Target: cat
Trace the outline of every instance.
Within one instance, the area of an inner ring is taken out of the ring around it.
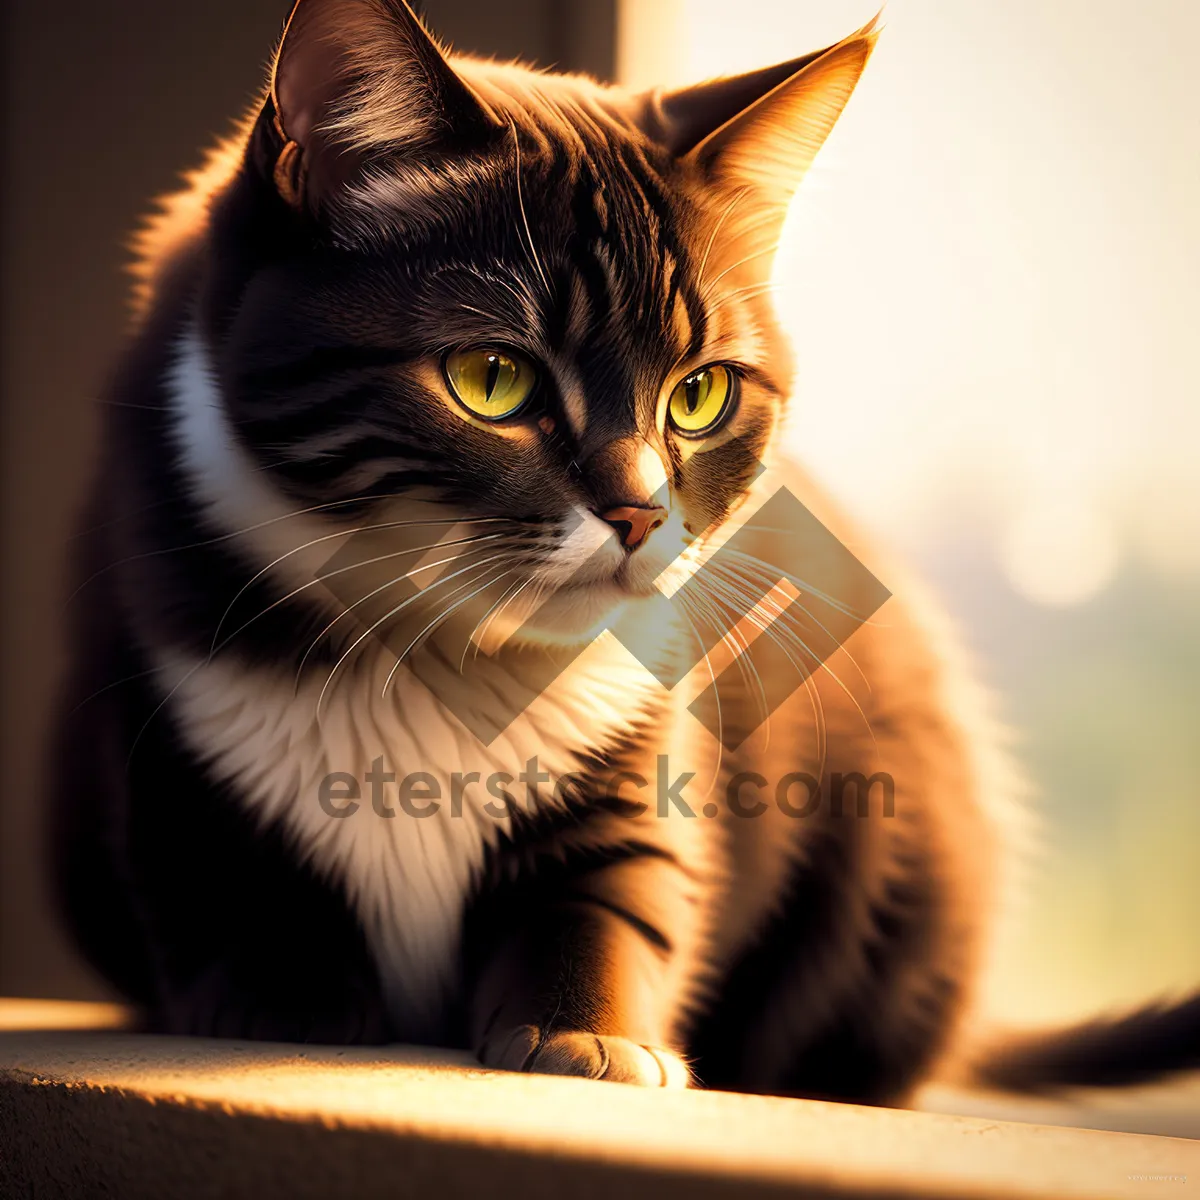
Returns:
[[[1196,1063],[1197,1001],[1006,1047],[986,1061],[970,1059],[970,1016],[1021,827],[1015,772],[934,607],[779,449],[793,366],[769,293],[773,255],[792,196],[854,89],[879,34],[874,22],[827,49],[734,77],[648,94],[447,53],[402,0],[300,0],[288,20],[262,101],[141,235],[135,330],[111,388],[103,453],[85,520],[69,677],[54,741],[56,877],[67,921],[86,957],[159,1032],[336,1043],[402,1040],[472,1049],[484,1065],[660,1086],[694,1085],[895,1105],[960,1060],[1004,1086],[1125,1081]],[[782,488],[831,540],[794,571],[794,538],[760,516]],[[716,696],[715,722],[692,701]]]

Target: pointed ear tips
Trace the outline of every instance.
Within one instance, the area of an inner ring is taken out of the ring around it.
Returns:
[[[830,48],[830,51],[853,48],[859,50],[866,59],[874,50],[885,27],[883,20],[885,10],[881,8],[867,23]]]
[[[272,56],[272,77],[277,69],[291,37],[300,31],[307,18],[311,17],[311,5],[301,0],[291,0],[274,45],[274,52]]]
[[[885,26],[884,17],[886,10],[886,2],[879,9],[870,20],[854,33],[851,37],[869,39],[872,47]]]
[[[268,74],[269,82],[267,94],[273,110],[276,129],[285,142],[289,140],[292,131],[287,126],[285,109],[288,101],[280,93],[281,76],[285,69],[289,51],[293,48],[293,33],[299,34],[302,30],[298,15],[302,7],[308,8],[301,0],[293,0],[269,61]]]
[[[884,27],[885,7],[881,7],[877,13],[864,25],[818,55],[811,65],[815,67],[822,62],[829,63],[831,59],[849,54],[859,60],[859,70],[863,68],[875,49]]]
[[[359,24],[375,26],[401,40],[406,57],[420,57],[422,48],[428,46],[434,57],[446,63],[451,53],[450,48],[435,37],[408,0],[293,0],[269,63],[269,95],[281,128],[288,126],[287,133],[291,135],[289,106],[297,97],[287,95],[288,75],[302,75],[300,80],[291,80],[305,93],[315,84],[330,83],[337,56],[344,52],[353,57],[358,57],[354,43]]]
[[[839,63],[850,66],[854,72],[856,81],[864,70],[876,47],[883,28],[881,21],[883,9],[867,24],[831,47],[822,54],[811,64],[809,69],[820,72],[823,63],[825,68],[834,67]]]

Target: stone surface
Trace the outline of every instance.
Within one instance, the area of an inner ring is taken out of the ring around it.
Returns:
[[[608,1083],[484,1071],[464,1056],[407,1047],[350,1049],[148,1037],[112,1029],[82,1029],[86,1014],[70,1011],[0,1001],[0,1087],[0,1196],[111,1195],[124,1197],[439,1196],[671,1197],[765,1196],[1112,1197],[1188,1195],[1200,1182],[1200,1142],[702,1091],[660,1092]],[[115,1009],[89,1014],[99,1024],[117,1025],[123,1014]]]

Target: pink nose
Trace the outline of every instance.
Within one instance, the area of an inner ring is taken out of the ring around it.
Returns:
[[[653,530],[664,524],[667,518],[667,510],[657,506],[647,507],[619,506],[598,514],[601,518],[615,529],[624,546],[632,550],[640,546],[648,537]]]

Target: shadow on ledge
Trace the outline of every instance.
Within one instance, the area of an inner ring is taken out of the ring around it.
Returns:
[[[661,1092],[587,1081],[485,1071],[464,1055],[416,1048],[336,1048],[154,1037],[121,1032],[122,1011],[113,1007],[0,1000],[0,1181],[0,1195],[162,1197],[472,1196],[690,1198],[782,1196],[843,1197],[1110,1197],[1164,1195],[1164,1183],[1200,1180],[1200,1144],[1177,1139],[703,1091]]]

